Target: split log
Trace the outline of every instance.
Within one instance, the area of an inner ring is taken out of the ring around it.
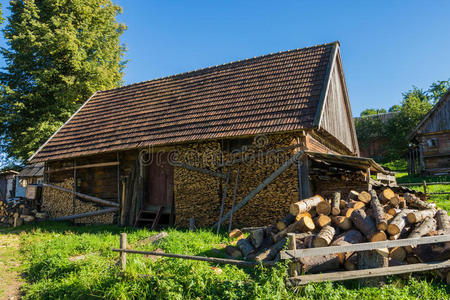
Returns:
[[[352,244],[361,243],[365,241],[365,239],[363,235],[357,230],[352,229],[352,230],[347,231],[336,237],[336,239],[330,244],[333,246],[342,246]],[[341,264],[344,264],[347,259],[348,261],[349,257],[354,253],[352,252],[349,252],[345,253],[339,253],[337,254]]]
[[[331,218],[329,216],[321,214],[319,217],[315,218],[314,221],[315,225],[318,227],[322,228],[331,224]]]
[[[287,239],[288,238],[283,238],[278,242],[274,244],[274,245],[257,256],[256,256],[255,260],[258,261],[270,261],[275,259],[275,258],[278,254],[284,247],[286,245]]]
[[[351,218],[351,216],[354,210],[353,208],[347,208],[343,211],[342,212],[343,216],[348,217],[346,218]]]
[[[438,229],[446,232],[449,231],[450,231],[450,217],[447,212],[447,211],[441,209],[437,211],[436,216],[437,221]]]
[[[237,229],[232,230],[229,234],[229,237],[232,239],[240,239],[245,238],[244,235],[241,230]]]
[[[389,253],[389,257],[394,260],[402,262],[403,261],[406,259],[407,254],[404,248],[402,247],[393,247]]]
[[[387,230],[390,235],[396,235],[400,233],[405,226],[407,221],[407,215],[414,210],[409,209],[404,209],[399,213],[397,214],[388,226]]]
[[[300,222],[299,229],[300,232],[306,232],[311,231],[315,229],[315,225],[313,221],[310,217],[306,216],[305,216],[301,218],[299,222]]]
[[[418,238],[423,236],[430,232],[435,230],[436,228],[436,220],[433,218],[432,217],[428,217],[408,235],[408,238]]]
[[[400,201],[398,206],[400,209],[407,208],[406,200],[402,197],[399,197],[399,199]]]
[[[352,223],[350,219],[344,216],[333,216],[332,218],[332,222],[338,227],[343,230],[348,230],[352,228]]]
[[[243,256],[240,250],[236,247],[231,245],[227,245],[225,248],[225,252],[230,256],[235,259]]]
[[[331,211],[331,206],[329,202],[325,200],[320,202],[319,202],[316,207],[316,210],[319,215],[321,214],[324,215],[329,215]]]
[[[326,225],[328,226],[323,227],[319,233],[315,238],[313,241],[313,247],[325,247],[329,245],[333,239],[333,238],[335,234],[335,230],[332,226]]]
[[[255,250],[251,243],[248,239],[241,239],[237,242],[237,246],[241,252],[244,258],[251,254],[255,252]]]
[[[301,219],[293,223],[287,227],[283,230],[279,232],[275,235],[273,237],[273,241],[276,243],[282,239],[282,238],[286,237],[287,233],[295,232],[296,230],[304,232],[311,231],[315,229],[315,226],[313,221],[309,216],[305,215],[301,218]]]
[[[342,199],[341,199],[339,203],[339,207],[340,211],[341,211],[347,207],[347,201],[346,201]]]
[[[368,216],[366,214],[363,210],[359,209],[360,210],[354,210],[351,216],[351,219],[353,223],[356,227],[358,229],[366,236],[369,241],[373,242],[386,240],[386,236],[384,232],[382,231],[377,231],[376,225],[375,224],[372,219]]]
[[[391,240],[397,240],[397,239],[406,237],[408,235],[412,228],[408,223],[402,230],[401,232],[395,235],[392,235],[388,238]]]
[[[331,214],[335,216],[339,215],[340,213],[341,195],[339,192],[334,192],[333,195],[331,207]]]
[[[423,210],[411,212],[407,215],[407,221],[412,224],[416,223],[421,222],[427,218],[434,218],[436,211],[435,209],[426,209],[428,210]]]
[[[264,229],[257,229],[250,232],[250,236],[249,237],[250,241],[256,250],[258,248],[262,245],[264,238]]]
[[[409,204],[411,206],[420,209],[431,209],[435,207],[431,204],[421,200],[421,199],[414,195],[409,193],[405,193],[404,196],[406,200]]]
[[[391,208],[386,212],[389,214],[395,217],[397,214],[401,212],[401,209],[397,208]]]
[[[290,213],[283,218],[283,219],[278,222],[277,222],[276,226],[279,231],[283,230],[284,229],[289,225],[294,222],[294,220],[297,218],[292,214]]]
[[[357,269],[358,259],[358,257],[357,252],[353,252],[352,255],[351,255],[345,260],[344,264],[344,268],[347,270],[352,271]]]
[[[366,204],[360,201],[352,201],[348,203],[348,207],[350,208],[357,209],[364,209],[365,205]]]
[[[380,198],[381,202],[385,203],[389,203],[392,198],[395,197],[395,193],[389,188],[385,188],[380,194]]]
[[[353,190],[351,190],[348,195],[347,200],[347,202],[349,202],[353,200],[355,201],[359,199],[358,198],[359,193]]]
[[[389,214],[385,214],[385,218],[388,223],[390,223],[390,222],[394,217],[393,216]]]
[[[362,191],[358,196],[358,200],[366,204],[368,204],[371,200],[371,196],[368,192],[364,191]]]
[[[301,213],[310,211],[312,207],[316,207],[319,202],[325,201],[323,197],[319,195],[315,195],[315,196],[305,199],[295,203],[291,204],[290,209],[290,213],[295,216]]]
[[[389,249],[387,248],[378,248],[380,249],[375,249],[376,252],[382,256],[386,258],[390,257],[389,256]]]
[[[371,197],[371,206],[373,211],[373,215],[376,223],[377,229],[380,230],[385,231],[387,228],[387,222],[386,220],[384,211],[379,200],[375,191],[373,190],[372,189],[370,193]]]
[[[398,207],[400,203],[401,200],[400,199],[398,195],[396,195],[389,200],[390,205],[392,205],[394,207]]]
[[[296,221],[300,221],[303,217],[308,216],[306,217],[312,218],[312,216],[309,212],[305,212],[305,213],[298,214],[295,218]]]

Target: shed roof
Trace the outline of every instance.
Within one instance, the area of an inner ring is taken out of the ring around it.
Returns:
[[[326,87],[328,67],[339,46],[338,42],[272,54],[158,79],[143,82],[109,90],[96,92],[29,160],[37,162],[89,155],[98,153],[125,150],[157,145],[259,134],[289,131],[315,127],[315,115],[319,109],[322,90]]]
[[[25,166],[25,168],[20,171],[18,175],[20,177],[42,177],[44,173],[44,163],[35,163],[37,164],[32,164]]]

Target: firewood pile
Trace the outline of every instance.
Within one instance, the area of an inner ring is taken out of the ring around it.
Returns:
[[[47,214],[44,212],[40,212],[35,208],[33,208],[29,200],[23,199],[7,202],[0,202],[0,224],[2,224],[15,227],[23,225],[24,223],[28,223],[41,220],[45,220],[47,218]]]
[[[45,186],[43,190],[43,209],[48,212],[49,218],[55,218],[99,210],[100,208],[92,203],[83,201],[76,199],[74,209],[74,199],[73,194],[63,191],[56,190]],[[114,213],[107,214],[77,219],[73,222],[81,224],[113,224]],[[52,184],[69,190],[73,190],[74,181],[72,177],[61,182]]]
[[[288,240],[288,234],[295,233],[295,241],[296,249],[346,245],[365,242],[372,242],[446,234],[450,234],[450,218],[446,211],[439,208],[433,203],[420,198],[414,193],[396,193],[389,187],[384,189],[358,192],[352,190],[347,194],[335,192],[328,198],[316,195],[290,205],[288,215],[271,226],[251,228],[247,238],[244,234],[247,230],[234,229],[230,234],[230,238],[237,240],[234,246],[228,246],[225,250],[228,255],[234,258],[244,258],[245,260],[264,261],[276,260],[280,252],[285,246]],[[445,260],[450,258],[450,243],[440,244],[403,247],[375,250],[391,265],[399,265],[437,260]],[[340,269],[353,270],[358,268],[358,252],[349,252],[340,254],[300,258],[298,262],[300,266],[299,273],[315,273]]]

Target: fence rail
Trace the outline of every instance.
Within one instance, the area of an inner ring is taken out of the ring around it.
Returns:
[[[403,186],[423,186],[424,192],[424,194],[429,196],[442,195],[450,195],[450,192],[427,192],[427,186],[434,185],[450,185],[450,182],[432,182],[426,183],[428,182],[424,181],[421,183],[401,183],[398,185]]]

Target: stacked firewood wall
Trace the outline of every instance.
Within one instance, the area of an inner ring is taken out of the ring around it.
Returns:
[[[176,148],[177,160],[193,166],[227,174],[231,168],[231,173],[223,212],[227,212],[232,208],[236,178],[239,168],[239,176],[236,197],[236,204],[293,155],[294,151],[293,145],[297,143],[296,137],[292,134],[281,134],[255,138],[252,145],[239,154],[223,151],[225,166],[221,166],[220,150],[221,146],[219,142],[198,143]],[[226,180],[176,166],[175,171],[175,202],[176,226],[189,226],[189,218],[194,218],[197,226],[205,227],[210,226],[218,221],[222,199],[219,191],[224,192]],[[298,190],[297,167],[295,163],[271,183],[233,216],[233,225],[260,226],[274,221],[287,213],[289,205],[299,200]],[[272,151],[267,155],[263,155],[258,158],[250,159],[256,155],[268,152]],[[203,159],[188,159],[189,155],[201,157]],[[236,162],[243,158],[245,162]]]
[[[219,208],[220,204],[219,195],[220,178],[208,175],[195,171],[180,167],[175,167],[174,172],[174,178],[175,218],[175,224],[178,226],[188,227],[190,218],[194,218],[197,226],[201,227],[210,225],[217,221],[219,214]],[[174,151],[177,155],[173,159],[179,162],[193,166],[214,171],[218,171],[217,164],[217,156],[220,156],[220,143],[216,142],[207,142],[205,143],[198,143],[176,147]]]

